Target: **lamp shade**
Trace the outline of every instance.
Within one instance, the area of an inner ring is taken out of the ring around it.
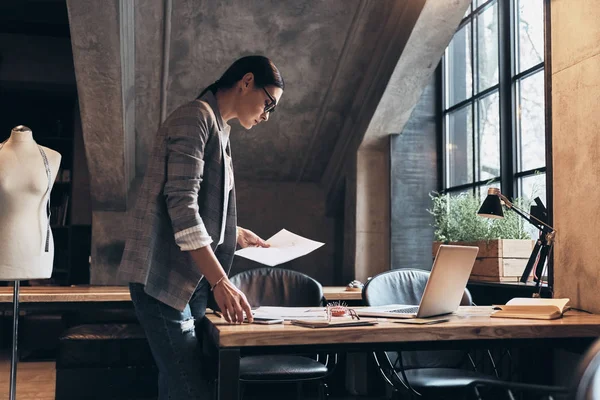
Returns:
[[[492,194],[488,194],[488,195],[482,204],[477,214],[480,216],[490,218],[502,218],[504,217],[500,198],[496,195]]]

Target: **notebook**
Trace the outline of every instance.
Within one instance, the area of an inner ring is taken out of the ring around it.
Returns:
[[[374,319],[366,319],[362,318],[359,320],[346,317],[332,317],[331,321],[325,320],[292,320],[291,323],[295,325],[313,328],[343,327],[358,326],[368,326],[377,324],[377,321]]]
[[[441,245],[436,256],[423,294],[419,305],[404,305],[396,304],[381,306],[358,308],[355,310],[359,316],[394,318],[423,318],[453,313],[458,309],[479,249],[478,247],[470,246]]]

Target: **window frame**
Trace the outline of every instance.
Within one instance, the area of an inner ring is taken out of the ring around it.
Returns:
[[[552,159],[548,156],[549,138],[549,124],[547,112],[549,106],[547,69],[548,63],[548,1],[544,0],[544,60],[516,74],[516,61],[518,57],[515,36],[516,29],[515,0],[487,0],[472,10],[467,17],[463,18],[456,30],[457,32],[470,22],[471,82],[471,96],[446,108],[446,55],[443,56],[438,71],[440,85],[438,102],[439,118],[439,147],[441,151],[439,176],[441,184],[440,192],[453,193],[468,190],[475,192],[491,180],[489,179],[475,179],[478,158],[476,146],[478,117],[477,108],[478,101],[497,91],[499,98],[500,171],[500,183],[503,193],[510,199],[518,195],[518,184],[521,178],[533,176],[538,173],[544,173],[546,177],[546,205],[550,211],[549,205],[551,196],[548,176],[549,172],[548,161]],[[545,141],[546,153],[545,166],[518,172],[519,150],[516,107],[518,103],[518,82],[541,71],[544,75]],[[471,168],[473,174],[473,182],[457,185],[449,186],[447,171],[446,127],[447,115],[466,106],[471,106],[473,150],[473,158]],[[474,21],[476,16],[486,10],[495,1],[497,1],[498,13],[498,52],[499,74],[497,83],[481,91],[477,91],[476,67],[477,31]]]
[[[552,116],[552,84],[551,0],[543,0],[543,10],[544,42],[543,47],[544,61],[512,76],[513,59],[519,56],[515,53],[514,38],[515,28],[514,0],[498,0],[498,9],[499,19],[498,34],[499,68],[504,70],[499,72],[498,86],[503,82],[500,104],[500,145],[501,157],[500,174],[503,193],[509,198],[514,198],[517,191],[517,186],[520,178],[534,175],[537,171],[545,173],[546,189],[546,206],[548,213],[548,224],[553,227],[553,215]],[[544,71],[544,112],[545,134],[545,167],[515,173],[518,159],[516,136],[516,81],[531,75],[540,69]],[[471,189],[475,194],[478,187],[483,187],[488,181],[479,181],[451,187],[446,186],[446,168],[447,156],[445,142],[445,117],[454,107],[445,109],[445,53],[437,67],[437,99],[436,103],[438,148],[438,171],[439,193],[453,193]],[[548,259],[548,285],[551,291],[554,286],[554,256],[552,251]],[[462,28],[468,21],[472,21],[473,15],[490,4],[492,0],[488,0],[475,9],[460,23],[456,31]],[[474,84],[474,57],[472,56],[471,66],[472,84]],[[471,53],[476,45],[471,39]],[[489,94],[481,92],[482,96]],[[470,100],[473,104],[473,95]],[[509,57],[505,57],[508,51]],[[506,74],[510,79],[506,80]]]

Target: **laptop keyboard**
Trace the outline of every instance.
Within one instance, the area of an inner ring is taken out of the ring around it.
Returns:
[[[415,307],[399,308],[401,309],[389,310],[385,312],[392,313],[410,314],[418,312],[419,307],[417,306],[413,306]]]

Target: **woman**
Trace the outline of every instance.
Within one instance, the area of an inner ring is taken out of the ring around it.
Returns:
[[[235,192],[229,140],[229,120],[236,119],[246,130],[268,119],[282,96],[284,83],[279,71],[267,57],[249,55],[234,62],[220,79],[203,91],[197,99],[176,109],[160,127],[132,217],[131,231],[127,240],[119,272],[120,279],[130,283],[130,292],[137,316],[145,331],[159,371],[159,399],[205,399],[207,395],[206,383],[202,376],[200,335],[196,335],[194,322],[203,319],[210,290],[226,321],[241,324],[245,313],[252,322],[250,307],[243,293],[231,284],[227,276],[237,244],[243,247],[269,245],[251,231],[236,226]]]

